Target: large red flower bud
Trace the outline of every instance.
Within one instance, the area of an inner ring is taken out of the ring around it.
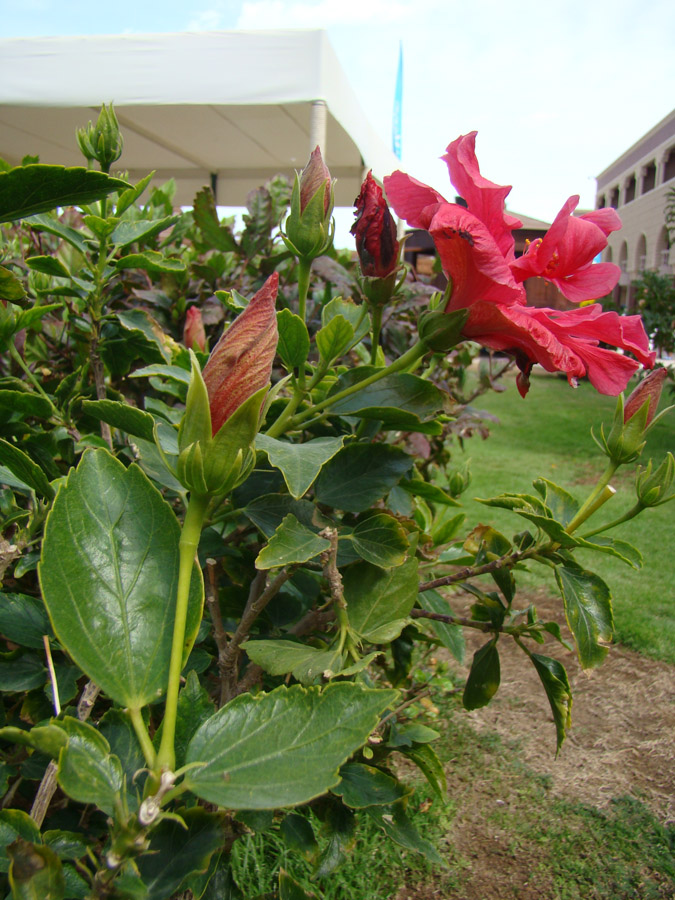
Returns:
[[[278,338],[275,305],[278,286],[278,273],[274,273],[254,296],[247,307],[224,333],[214,348],[202,372],[208,394],[211,417],[212,433],[214,437],[226,421],[246,400],[269,384]]]
[[[385,278],[398,267],[399,248],[396,225],[385,200],[382,190],[369,171],[355,202],[356,218],[350,233],[355,236],[357,250],[363,275],[368,277]]]
[[[301,173],[296,175],[291,197],[290,212],[281,235],[290,251],[298,257],[310,261],[325,253],[332,243],[333,235],[332,215],[334,202],[332,177],[322,158],[318,145],[311,155],[308,163]]]
[[[204,351],[206,342],[206,336],[201,312],[197,307],[193,306],[187,310],[184,326],[183,339],[184,345],[189,349],[195,349],[195,345],[199,350]]]

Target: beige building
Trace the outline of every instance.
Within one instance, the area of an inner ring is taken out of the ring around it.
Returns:
[[[623,226],[621,230],[610,235],[607,248],[603,254],[603,261],[617,263],[623,271],[614,293],[615,301],[630,310],[633,300],[632,282],[646,269],[656,270],[663,274],[672,274],[675,263],[675,252],[671,246],[665,222],[666,197],[670,189],[675,187],[675,109],[597,176],[596,208],[613,207],[618,210]]]

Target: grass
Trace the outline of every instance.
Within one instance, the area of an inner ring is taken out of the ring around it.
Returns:
[[[606,466],[606,459],[590,436],[591,425],[597,435],[601,423],[610,426],[616,400],[599,394],[585,382],[574,390],[556,376],[532,376],[532,387],[525,401],[517,393],[513,378],[507,379],[507,391],[481,396],[475,404],[500,418],[486,442],[475,437],[466,442],[464,456],[471,458],[472,483],[462,499],[468,511],[467,522],[491,524],[509,537],[528,526],[526,521],[507,511],[489,508],[471,498],[490,497],[504,491],[532,492],[532,481],[540,475],[561,485],[582,501]],[[598,573],[609,585],[613,594],[617,639],[645,655],[675,663],[675,609],[673,585],[672,548],[675,544],[675,503],[648,510],[609,533],[634,544],[643,553],[644,567],[637,572],[605,554],[578,554],[581,564]],[[630,465],[619,470],[612,484],[619,491],[593,519],[593,523],[613,520],[634,504],[634,469]],[[644,465],[651,456],[656,467],[668,451],[675,451],[675,410],[652,429],[640,463]],[[532,566],[532,574],[523,576],[522,586],[546,584],[555,594],[555,583],[550,572]],[[454,454],[458,463],[463,457],[461,451]]]
[[[353,850],[335,872],[313,884],[310,865],[286,849],[278,829],[245,837],[235,845],[232,858],[233,872],[247,899],[273,891],[280,866],[323,900],[390,900],[407,897],[452,900],[539,898],[543,900],[669,900],[675,890],[675,828],[662,825],[638,799],[627,796],[614,799],[604,810],[552,796],[548,777],[533,774],[523,763],[516,742],[506,742],[494,733],[475,731],[453,699],[438,692],[433,700],[440,713],[430,722],[442,735],[434,746],[447,771],[450,803],[430,805],[424,782],[416,781],[415,797],[412,818],[418,830],[438,847],[449,868],[434,867],[421,856],[402,850],[387,840],[365,815],[361,815]],[[490,888],[483,894],[484,887],[467,887],[477,873]],[[519,893],[525,882],[531,893]],[[405,781],[415,777],[406,772]]]

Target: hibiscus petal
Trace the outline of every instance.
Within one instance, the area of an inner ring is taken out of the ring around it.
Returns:
[[[438,205],[447,202],[438,192],[397,169],[392,175],[384,177],[384,188],[389,202],[399,217],[404,219],[411,227],[428,229],[434,213]]]
[[[505,213],[505,200],[512,187],[497,185],[481,175],[475,152],[476,131],[458,138],[449,145],[446,153],[443,157],[448,167],[452,183],[467,204],[467,208],[487,227],[502,255],[509,261],[515,258],[515,245],[512,230],[521,226],[521,221]]]

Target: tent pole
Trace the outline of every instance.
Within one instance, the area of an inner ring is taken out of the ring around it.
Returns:
[[[327,106],[325,100],[316,100],[312,102],[310,122],[310,154],[318,146],[320,149],[325,160],[327,126]]]
[[[217,195],[218,181],[218,173],[210,173],[210,185],[216,206],[218,201]]]

